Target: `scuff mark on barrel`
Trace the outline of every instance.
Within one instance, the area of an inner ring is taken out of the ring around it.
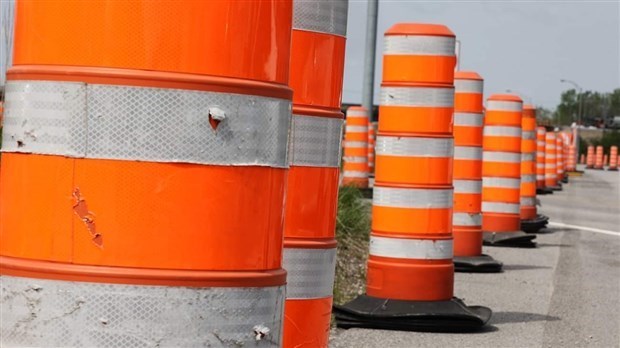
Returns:
[[[92,238],[91,239],[94,244],[99,248],[103,248],[103,238],[101,234],[97,232],[95,221],[95,214],[89,210],[85,199],[81,196],[79,188],[75,188],[73,192],[74,203],[73,208],[75,213],[85,225],[89,232]]]

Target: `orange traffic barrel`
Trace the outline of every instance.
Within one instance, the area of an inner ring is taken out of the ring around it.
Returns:
[[[448,318],[454,325],[483,326],[490,316],[490,310],[474,310],[453,299],[454,270],[452,229],[453,201],[452,175],[454,146],[453,135],[453,119],[454,89],[453,85],[455,36],[447,27],[439,25],[415,24],[396,24],[387,30],[385,38],[383,80],[381,86],[378,129],[376,142],[375,183],[373,188],[372,219],[366,293],[343,306],[336,306],[334,310],[338,325],[344,327],[366,327],[404,329],[428,328],[449,329]],[[382,315],[370,309],[381,306],[392,313],[392,323],[386,323]],[[424,317],[419,321],[408,321],[409,316]]]
[[[288,273],[285,305],[283,347],[311,346],[316,347],[327,347],[329,336],[336,255],[335,227],[339,176],[341,139],[344,115],[340,111],[344,64],[345,39],[347,16],[347,0],[325,2],[321,7],[317,3],[306,1],[294,1],[290,84],[294,92],[289,153],[289,169],[284,233],[283,267]]]
[[[399,23],[392,26],[385,32],[383,52],[383,81],[398,82],[433,83],[450,85],[454,84],[454,68],[456,64],[455,45],[456,40],[454,34],[449,29],[442,25],[430,24]]]
[[[585,163],[585,154],[582,154],[580,155],[579,164],[584,165]]]
[[[618,147],[614,145],[610,147],[609,164],[608,170],[613,171],[617,171],[618,169],[618,158],[619,160],[618,153]]]
[[[552,189],[559,189],[558,180],[557,170],[556,149],[556,134],[552,131],[548,131],[546,134],[545,159],[545,186]]]
[[[545,144],[546,131],[544,127],[537,127],[536,130],[536,185],[537,189],[545,189]]]
[[[374,175],[375,157],[376,134],[376,130],[377,124],[376,122],[369,123],[368,140],[368,160],[369,174]]]
[[[530,220],[536,218],[537,214],[536,205],[536,135],[535,131],[536,127],[536,109],[531,105],[524,105],[523,109],[522,128],[521,161],[520,214],[522,220]]]
[[[596,146],[595,160],[594,169],[603,169],[604,163],[603,158],[604,160],[604,153],[603,146]]]
[[[21,1],[17,3],[13,67],[8,73],[0,200],[0,270],[3,292],[0,316],[0,346],[219,346],[228,341],[238,345],[281,346],[286,273],[281,267],[284,207],[292,92],[288,85],[292,13],[290,1],[262,1],[259,7],[236,1]],[[30,294],[25,297],[5,294]]]
[[[575,146],[571,144],[566,147],[568,148],[567,153],[568,153],[567,158],[566,171],[571,172],[577,171],[576,170],[577,165],[576,162],[576,150]]]
[[[537,186],[540,178],[544,182],[544,163],[538,163],[544,160],[544,151],[540,152],[541,148],[544,149],[544,140],[541,145],[537,140],[542,137],[544,139],[545,132],[543,127],[542,133],[536,126],[536,110],[534,106],[530,105],[524,105],[523,109],[522,126],[521,159],[520,209],[521,225],[521,230],[528,232],[537,232],[547,225],[549,218],[537,212],[536,202]],[[539,153],[543,155],[541,160]]]
[[[564,143],[562,135],[564,133],[555,132],[556,136],[556,172],[558,181],[563,181],[564,177]]]
[[[488,245],[519,246],[530,246],[535,236],[527,235],[520,231],[520,209],[522,122],[522,100],[518,96],[510,94],[498,94],[488,97],[487,102],[483,133],[482,196],[482,227],[484,235],[484,243]]]
[[[343,164],[343,179],[342,184],[345,186],[354,186],[362,188],[367,188],[369,184],[368,153],[368,136],[369,118],[367,110],[360,106],[352,106],[347,109],[346,117]]]
[[[454,262],[456,271],[473,272],[479,271],[486,272],[501,272],[502,264],[491,257],[482,253],[482,222],[481,207],[482,185],[482,145],[483,123],[483,78],[475,72],[461,71],[455,71],[454,134],[454,152],[453,185],[454,189],[453,216]]]
[[[594,168],[595,156],[595,148],[593,145],[589,145],[587,148],[586,164],[586,168]]]

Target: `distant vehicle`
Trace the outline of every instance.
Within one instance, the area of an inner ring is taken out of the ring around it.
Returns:
[[[609,128],[620,129],[620,116],[614,116],[609,125]]]

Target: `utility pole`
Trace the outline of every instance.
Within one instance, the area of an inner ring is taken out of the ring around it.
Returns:
[[[580,125],[582,121],[583,101],[583,88],[575,82],[570,80],[562,79],[559,81],[563,83],[568,83],[574,86],[578,92],[579,93],[578,100],[578,108],[577,121],[577,125]]]
[[[368,0],[367,11],[367,24],[365,49],[363,83],[362,98],[362,106],[368,110],[369,120],[372,120],[373,110],[374,81],[375,69],[376,41],[377,28],[378,10],[378,0]]]

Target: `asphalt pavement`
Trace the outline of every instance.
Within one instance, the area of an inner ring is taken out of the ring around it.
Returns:
[[[505,272],[497,274],[474,274],[456,273],[455,294],[469,305],[482,305],[491,308],[494,313],[488,326],[481,332],[464,334],[426,333],[362,329],[333,329],[330,347],[523,347],[620,347],[620,172],[587,170],[582,177],[572,177],[562,190],[551,195],[539,196],[540,202],[539,212],[550,217],[552,226],[537,236],[538,248],[532,249],[485,247],[484,252],[503,262]]]

